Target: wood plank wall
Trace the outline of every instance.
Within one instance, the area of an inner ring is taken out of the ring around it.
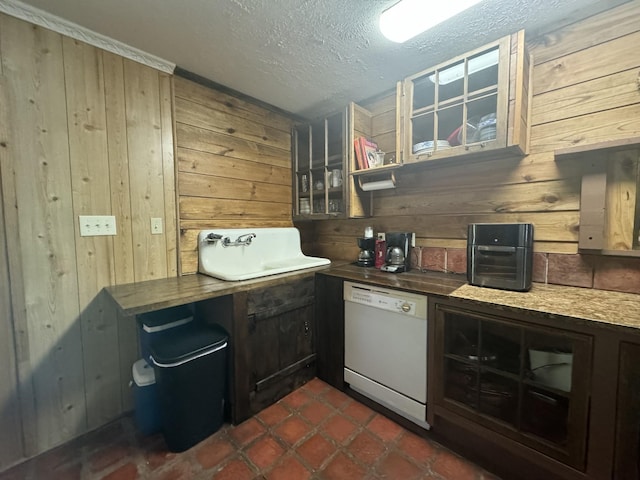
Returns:
[[[130,388],[131,366],[138,356],[134,320],[120,318],[100,292],[104,286],[177,275],[177,244],[175,178],[172,123],[172,77],[83,43],[5,15],[0,15],[0,165],[2,198],[0,256],[0,360],[3,366],[0,381],[0,468],[43,451],[104,424],[133,408]],[[78,215],[115,215],[117,236],[80,237]],[[151,235],[150,217],[163,218],[164,235]]]
[[[535,226],[535,250],[539,252],[576,253],[578,240],[581,164],[580,160],[555,162],[554,149],[640,135],[640,94],[637,83],[640,63],[637,47],[640,42],[640,2],[635,1],[534,38],[526,38],[534,63],[531,144],[530,155],[474,161],[470,159],[444,162],[440,165],[418,165],[405,167],[397,173],[397,189],[374,192],[373,218],[358,220],[333,220],[297,225],[315,240],[307,246],[315,254],[335,259],[354,260],[357,255],[356,237],[361,236],[366,225],[372,225],[375,231],[415,231],[419,247],[463,248],[466,244],[466,226],[473,222],[532,222]],[[395,130],[390,115],[395,105],[395,91],[365,107],[373,113],[374,135],[385,144],[392,138]],[[417,71],[429,65],[415,65]]]
[[[6,246],[6,233],[4,213],[0,210],[0,360],[2,364],[0,371],[0,470],[4,465],[8,465],[22,457],[22,433],[20,423],[20,416],[18,394],[18,383],[12,315],[11,293],[9,275],[9,261]],[[6,105],[6,101],[4,83],[0,80],[0,105]],[[6,124],[6,108],[0,108],[0,129]],[[0,162],[0,177],[3,177],[2,165]],[[2,198],[2,182],[0,182],[0,198]],[[4,132],[0,130],[0,138],[4,138]],[[0,145],[0,149],[7,147]]]
[[[181,274],[197,272],[197,236],[200,229],[257,227],[291,227],[291,119],[251,103],[180,77],[175,77],[175,110],[178,175]]]

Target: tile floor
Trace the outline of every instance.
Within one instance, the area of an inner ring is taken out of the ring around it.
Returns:
[[[121,480],[142,479],[175,480],[179,479],[288,480],[320,479],[327,480],[387,479],[398,480],[424,479],[447,480],[498,480],[494,476],[437,444],[412,434],[395,423],[318,379],[314,379],[252,418],[237,426],[225,425],[217,433],[182,454],[168,453],[161,434],[143,437],[136,432],[132,417],[128,416],[1,474],[0,480],[81,479]]]

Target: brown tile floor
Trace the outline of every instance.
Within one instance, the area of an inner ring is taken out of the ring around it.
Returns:
[[[124,480],[146,478],[162,480],[193,479],[266,479],[270,480],[285,479],[295,480],[312,479],[376,479],[497,480],[494,476],[437,444],[419,437],[318,379],[314,379],[256,416],[237,426],[226,425],[217,433],[185,452],[178,454],[167,452],[162,435],[143,437],[137,433],[131,417],[126,417],[1,474],[0,480],[63,479],[95,479]]]

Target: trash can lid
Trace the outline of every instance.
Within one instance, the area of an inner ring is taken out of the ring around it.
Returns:
[[[204,325],[195,325],[189,325],[173,332],[169,332],[161,338],[153,340],[150,345],[150,351],[153,363],[159,367],[176,366],[171,364],[190,361],[200,356],[225,347],[228,340],[228,334],[222,327],[216,324]]]
[[[133,379],[137,386],[147,386],[155,383],[155,373],[153,367],[147,363],[145,359],[141,359],[133,363],[132,371]]]
[[[137,316],[137,319],[144,331],[152,333],[160,331],[190,322],[193,320],[193,316],[187,305],[180,305],[178,306],[172,307],[156,311],[148,312]]]

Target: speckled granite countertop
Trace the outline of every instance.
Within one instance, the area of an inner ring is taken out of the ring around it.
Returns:
[[[640,295],[593,289],[534,283],[529,292],[517,292],[473,286],[467,284],[460,287],[450,294],[450,298],[473,302],[480,304],[504,307],[517,311],[537,312],[550,315],[555,315],[604,323],[617,326],[636,328],[640,328]]]

